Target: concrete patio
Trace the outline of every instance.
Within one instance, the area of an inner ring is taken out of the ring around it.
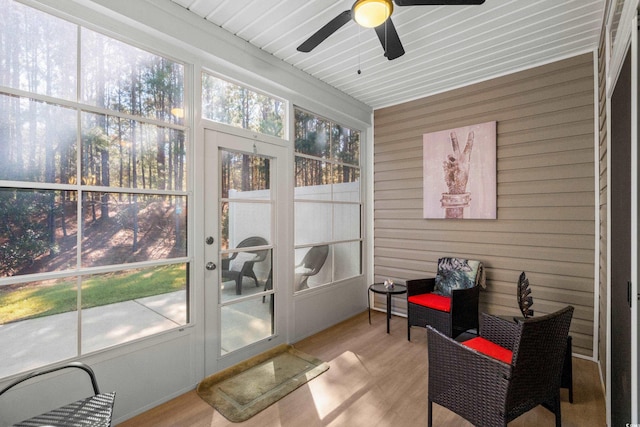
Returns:
[[[78,356],[78,337],[77,324],[81,322],[82,330],[81,354],[86,354],[168,330],[187,324],[187,311],[186,290],[168,293],[81,310],[81,319],[76,311],[63,313],[0,325],[0,340],[3,344],[0,348],[0,378],[35,369],[47,365]],[[223,330],[221,343],[224,354],[271,335],[271,316],[269,298],[263,304],[262,297],[225,307],[222,314]],[[225,282],[222,287],[222,301],[228,301],[236,298],[234,282]],[[250,285],[243,287],[243,296],[259,293],[263,288]]]

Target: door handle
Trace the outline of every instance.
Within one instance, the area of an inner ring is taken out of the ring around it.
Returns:
[[[217,268],[216,264],[212,262],[208,262],[206,265],[206,269],[211,271],[216,269]]]

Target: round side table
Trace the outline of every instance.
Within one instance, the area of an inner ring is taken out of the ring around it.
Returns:
[[[369,286],[368,290],[374,293],[381,294],[385,294],[387,301],[386,305],[387,311],[387,333],[391,332],[390,331],[391,305],[391,296],[397,294],[403,294],[407,292],[407,289],[405,285],[398,284],[394,284],[393,288],[386,288],[384,283],[375,283]],[[371,324],[371,304],[368,296],[369,323]]]

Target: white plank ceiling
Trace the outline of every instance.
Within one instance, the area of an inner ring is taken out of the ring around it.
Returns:
[[[596,49],[603,19],[605,0],[488,0],[481,6],[419,6],[395,7],[392,18],[406,52],[404,56],[391,61],[387,60],[374,30],[360,27],[352,20],[309,53],[298,52],[296,48],[317,30],[342,12],[351,8],[354,0],[170,0],[255,46],[365,103],[375,109],[400,103]]]

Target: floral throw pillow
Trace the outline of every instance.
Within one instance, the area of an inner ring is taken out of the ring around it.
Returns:
[[[438,272],[435,279],[435,286],[434,293],[441,295],[450,297],[453,290],[470,288],[476,285],[476,278],[478,275],[478,271],[481,267],[481,263],[477,261],[458,258],[440,258],[438,261]]]

